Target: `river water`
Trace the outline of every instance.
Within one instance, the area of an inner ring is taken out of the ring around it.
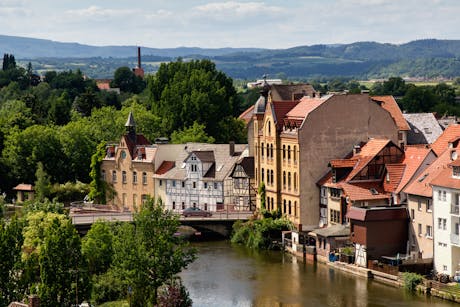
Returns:
[[[439,299],[410,294],[400,288],[396,288],[339,271],[333,269],[323,264],[306,263],[290,255],[272,251],[253,251],[240,246],[235,246],[226,241],[202,242],[193,244],[198,250],[198,259],[187,268],[181,275],[193,301],[193,306],[308,306],[439,306],[458,306],[457,304]]]

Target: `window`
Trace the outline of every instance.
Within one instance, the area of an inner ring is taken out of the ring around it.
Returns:
[[[283,171],[283,189],[286,189],[286,173],[287,172]]]
[[[419,222],[418,227],[418,235],[421,236],[422,236],[422,226]]]
[[[113,170],[112,173],[112,182],[115,183],[117,182],[117,174],[115,170]]]
[[[147,183],[147,174],[148,173],[144,172],[142,174],[142,181],[145,186]]]
[[[283,200],[283,213],[286,214],[286,200]]]
[[[420,199],[418,199],[418,211],[422,211],[422,204]]]
[[[194,190],[196,187],[196,182],[194,182],[192,184]]]
[[[274,180],[274,171],[272,170],[270,171],[271,175],[271,183],[273,186]]]
[[[172,203],[172,209],[175,210],[176,208],[176,204],[174,200]]]
[[[273,144],[271,144],[270,147],[270,156],[273,160],[273,152],[274,154]]]
[[[340,212],[336,210],[330,209],[330,214],[331,222],[334,223],[339,223],[340,221]]]
[[[269,144],[267,144],[266,149],[266,153],[267,159],[270,155],[270,148]]]
[[[296,146],[293,146],[293,159],[295,163],[297,160]]]
[[[267,170],[267,184],[270,184],[270,170]]]
[[[297,175],[298,174],[294,173],[294,178],[293,176],[294,184],[294,189],[296,192],[297,188]]]
[[[207,189],[208,187],[208,183],[206,182],[204,182],[204,189]]]
[[[122,182],[124,185],[127,181],[126,171],[122,171]]]
[[[446,201],[446,191],[442,191],[442,200],[445,201]]]
[[[291,206],[291,202],[289,199],[288,204],[288,214],[291,215],[292,213],[292,212],[291,209],[292,211]]]
[[[270,137],[271,133],[271,122],[270,121],[266,122],[268,123],[268,134]]]
[[[196,161],[196,156],[193,155],[191,158],[191,160]]]
[[[261,143],[261,156],[263,159],[264,155],[264,143]]]
[[[185,202],[182,202],[182,210],[186,209],[185,208]]]
[[[160,178],[159,182],[159,186],[162,186],[162,180]]]
[[[147,200],[147,195],[146,194],[142,194],[141,199],[143,205]]]
[[[218,189],[218,183],[215,182],[214,185],[214,189]]]
[[[292,160],[291,159],[291,152],[290,145],[288,145],[287,150],[288,161]]]
[[[291,190],[291,172],[288,172],[288,189]]]
[[[411,214],[409,215],[411,215],[411,219],[414,220],[415,220],[415,210],[413,209],[410,210]]]
[[[334,188],[330,188],[330,191],[331,197],[339,198],[341,194],[341,191],[338,189]]]
[[[453,166],[453,176],[456,177],[460,177],[460,167],[457,166]]]
[[[262,167],[261,172],[261,181],[263,182],[265,177],[264,174],[264,170]]]
[[[447,219],[443,219],[443,230],[446,230],[447,228],[446,223],[447,225]]]
[[[428,199],[426,205],[426,211],[428,212],[432,212],[432,206],[431,199]]]
[[[284,145],[283,144],[282,155],[283,160],[287,159],[286,158],[286,146]]]
[[[175,187],[176,186],[176,182],[174,179],[172,182],[172,187]]]
[[[443,265],[443,270],[446,271],[447,271],[447,265]]]
[[[438,200],[441,200],[441,190],[438,190]]]
[[[432,226],[426,225],[426,237],[428,238],[432,238]]]
[[[440,218],[438,218],[438,229],[442,229],[442,219]]]
[[[181,187],[184,188],[185,186],[185,181],[182,181],[181,183]]]
[[[297,211],[298,213],[297,208],[297,203],[298,202],[294,201],[294,216],[297,217],[298,215],[298,214]]]
[[[106,174],[105,170],[102,170],[101,173],[101,179],[105,181],[106,179]]]
[[[133,172],[133,184],[137,184],[137,172]]]

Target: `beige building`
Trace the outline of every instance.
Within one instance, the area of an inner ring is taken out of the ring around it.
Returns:
[[[387,138],[398,144],[398,134],[400,130],[391,114],[376,101],[371,99],[367,94],[353,94],[331,95],[321,97],[303,96],[300,100],[284,101],[275,101],[270,94],[270,89],[267,85],[254,107],[253,126],[254,134],[249,136],[254,147],[255,169],[257,186],[264,181],[266,188],[266,207],[271,210],[280,209],[296,226],[298,230],[307,230],[317,227],[319,223],[320,211],[318,207],[319,193],[316,182],[325,174],[329,160],[344,157],[355,145],[373,138]],[[260,208],[260,199],[256,202]]]
[[[101,175],[103,179],[110,184],[113,189],[114,193],[107,197],[107,204],[116,206],[121,210],[134,210],[139,207],[148,195],[154,196],[154,187],[153,174],[155,169],[154,162],[157,147],[153,145],[142,135],[136,133],[136,127],[133,115],[131,112],[125,125],[127,132],[121,139],[118,144],[112,144],[107,146],[106,156],[103,160],[101,167]]]

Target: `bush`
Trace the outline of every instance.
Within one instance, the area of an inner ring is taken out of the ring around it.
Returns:
[[[51,199],[55,199],[59,202],[63,202],[70,203],[68,202],[83,200],[85,196],[89,194],[89,185],[78,181],[75,183],[68,182],[64,184],[55,184],[51,187],[50,196]]]
[[[113,272],[109,270],[109,271],[104,274],[100,275],[96,275],[93,280],[92,299],[95,303],[99,304],[105,302],[114,301],[125,298],[128,287],[120,281],[120,279],[114,276]]]
[[[158,307],[188,307],[192,306],[192,301],[186,288],[178,278],[168,283],[159,288],[158,299]]]
[[[404,288],[409,291],[412,292],[414,292],[416,288],[416,286],[420,284],[422,282],[423,278],[424,277],[420,275],[415,273],[408,272],[404,272],[403,275],[403,280]]]

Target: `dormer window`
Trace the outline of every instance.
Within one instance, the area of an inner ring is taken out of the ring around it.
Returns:
[[[453,177],[456,178],[460,178],[460,166],[453,166]]]

